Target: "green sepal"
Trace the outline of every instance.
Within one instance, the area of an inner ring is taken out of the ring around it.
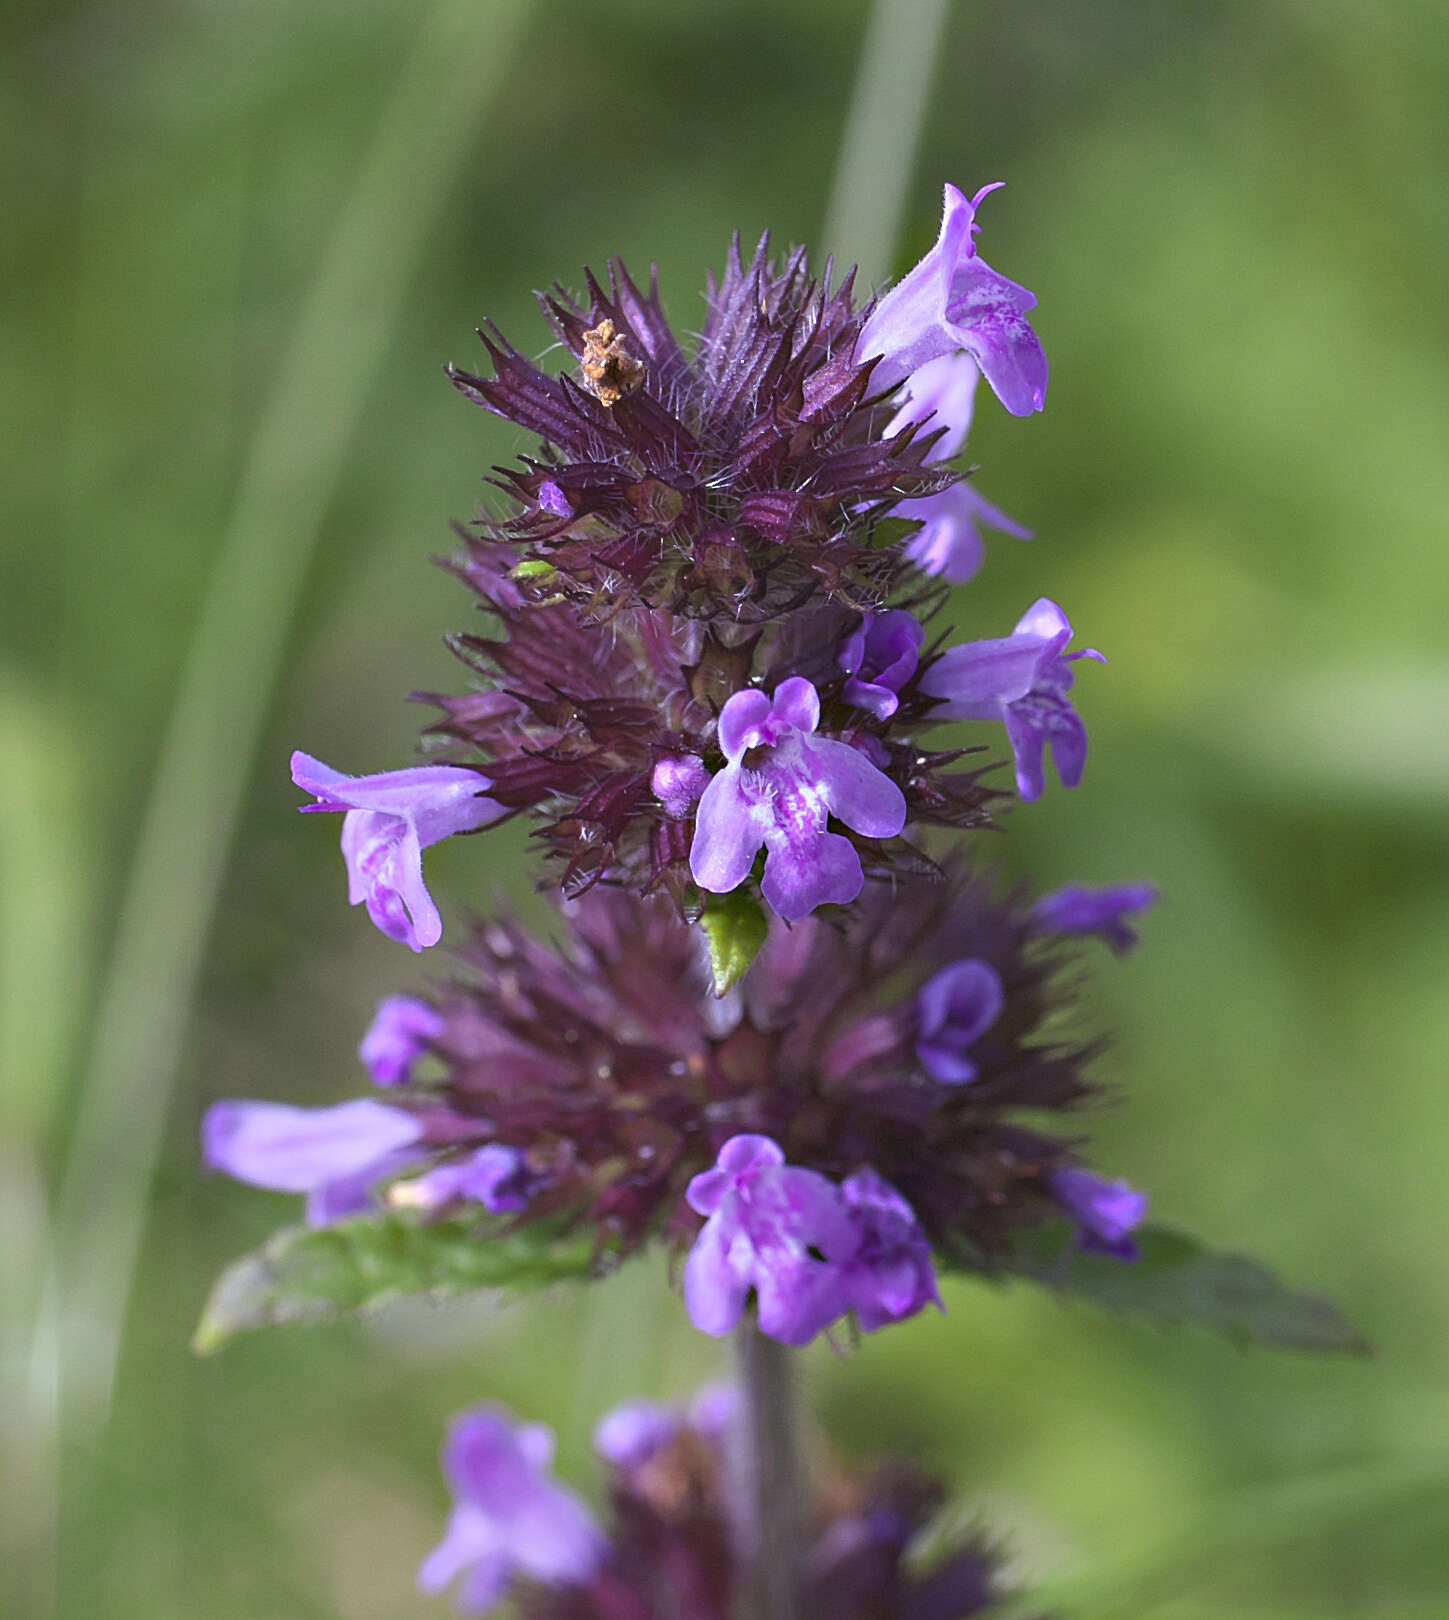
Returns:
[[[1216,1331],[1241,1347],[1256,1345],[1287,1349],[1368,1354],[1371,1346],[1331,1301],[1291,1289],[1262,1264],[1242,1255],[1212,1253],[1194,1238],[1167,1228],[1152,1226],[1135,1233],[1141,1257],[1133,1263],[1081,1250],[1068,1222],[1022,1235],[1010,1255],[989,1257],[973,1254],[945,1263],[998,1280],[1025,1278],[1044,1284],[1062,1294],[1171,1323],[1191,1323]]]
[[[508,1229],[501,1222],[453,1221],[424,1224],[406,1215],[388,1214],[355,1218],[321,1228],[298,1226],[280,1229],[261,1248],[231,1264],[216,1281],[191,1344],[198,1354],[212,1354],[239,1332],[271,1325],[323,1321],[376,1308],[402,1297],[449,1298],[486,1287],[533,1288],[589,1274],[594,1264],[593,1234],[585,1228],[564,1232],[557,1223],[540,1223]]]
[[[768,923],[760,902],[743,888],[726,895],[712,897],[701,919],[708,940],[715,995],[721,998],[745,975],[765,941],[768,933]]]

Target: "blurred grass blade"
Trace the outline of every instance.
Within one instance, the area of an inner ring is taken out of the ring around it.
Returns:
[[[1370,1346],[1331,1301],[1292,1290],[1263,1265],[1243,1256],[1212,1253],[1192,1237],[1161,1227],[1147,1227],[1137,1234],[1141,1255],[1134,1264],[1079,1249],[1065,1224],[1025,1236],[1005,1262],[988,1262],[984,1268],[991,1277],[1028,1277],[1061,1292],[1121,1311],[1175,1323],[1192,1323],[1220,1333],[1242,1348],[1254,1345],[1286,1349],[1368,1354]]]
[[[199,615],[121,905],[57,1209],[56,1249],[47,1296],[59,1319],[66,1424],[91,1428],[106,1415],[145,1210],[192,997],[256,744],[276,684],[298,595],[356,428],[416,265],[475,139],[488,98],[507,76],[530,0],[444,0],[430,8],[322,255],[251,441],[232,512]],[[37,1343],[57,1324],[41,1322]]]
[[[229,1266],[215,1285],[193,1339],[193,1348],[200,1354],[212,1354],[238,1332],[273,1325],[325,1321],[408,1297],[446,1299],[483,1288],[527,1289],[588,1275],[593,1265],[593,1237],[587,1229],[565,1234],[541,1224],[504,1232],[487,1230],[470,1221],[423,1225],[395,1215],[350,1220],[325,1228],[291,1227],[278,1232],[261,1249]]]
[[[948,0],[876,0],[869,18],[821,243],[842,264],[858,264],[864,291],[890,274],[929,98],[933,71],[948,11]]]

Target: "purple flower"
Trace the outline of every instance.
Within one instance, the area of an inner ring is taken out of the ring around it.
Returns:
[[[612,1410],[601,1419],[594,1432],[594,1449],[600,1456],[617,1468],[631,1470],[641,1467],[675,1438],[681,1427],[680,1414],[672,1408],[656,1402],[641,1400],[624,1404]]]
[[[424,766],[352,778],[299,751],[290,760],[293,782],[320,800],[303,811],[345,811],[341,842],[349,876],[349,903],[366,902],[371,919],[384,934],[417,950],[436,944],[442,935],[442,921],[422,878],[421,850],[455,834],[475,830],[505,814],[504,808],[480,795],[491,783],[477,772],[456,766]]]
[[[1044,790],[1044,753],[1049,742],[1063,787],[1075,787],[1081,779],[1087,754],[1087,733],[1066,695],[1075,680],[1070,664],[1081,658],[1106,659],[1095,649],[1064,653],[1073,633],[1069,620],[1056,604],[1042,597],[1026,612],[1010,637],[967,643],[949,649],[920,677],[920,691],[943,700],[933,709],[933,717],[1001,720],[1005,725],[1016,759],[1018,789],[1023,800],[1036,800]]]
[[[1023,541],[1033,538],[1032,531],[1018,524],[986,498],[968,481],[959,482],[936,494],[898,502],[891,515],[923,524],[920,530],[905,543],[905,557],[925,574],[941,578],[951,585],[964,584],[975,576],[984,561],[985,545],[981,532],[982,527],[1006,533]]]
[[[693,1177],[685,1195],[694,1211],[708,1217],[690,1253],[684,1271],[684,1298],[693,1323],[703,1332],[722,1337],[737,1325],[752,1289],[757,1297],[759,1331],[790,1345],[804,1345],[850,1307],[846,1267],[861,1245],[861,1235],[835,1185],[814,1171],[786,1165],[783,1150],[767,1136],[748,1134],[733,1137],[720,1148],[716,1168]]]
[[[431,1212],[462,1200],[480,1203],[492,1214],[517,1212],[527,1206],[531,1190],[529,1173],[523,1156],[516,1148],[490,1142],[459,1161],[439,1165],[425,1174],[394,1189],[392,1202]]]
[[[798,921],[821,904],[851,902],[865,882],[859,856],[849,839],[826,830],[830,813],[858,833],[871,838],[893,837],[902,830],[907,815],[904,795],[861,752],[838,740],[814,735],[821,713],[815,685],[799,676],[777,685],[772,697],[753,689],[733,693],[719,715],[718,738],[728,763],[710,782],[699,803],[689,862],[696,882],[706,890],[726,894],[745,881],[762,844],[767,852],[762,884],[763,897],[783,919]]]
[[[379,1005],[373,1020],[359,1047],[359,1056],[377,1085],[387,1087],[405,1084],[410,1079],[413,1066],[426,1048],[442,1034],[447,1021],[433,1006],[415,997],[400,995],[385,998]]]
[[[887,1324],[913,1316],[931,1302],[944,1310],[939,1294],[928,1241],[909,1203],[898,1191],[868,1166],[850,1175],[841,1186],[842,1196],[863,1236],[860,1247],[847,1268],[850,1299],[862,1330],[869,1333]]]
[[[1051,1194],[1077,1225],[1079,1242],[1084,1249],[1126,1260],[1137,1260],[1140,1251],[1129,1235],[1145,1217],[1150,1202],[1149,1195],[1134,1189],[1124,1180],[1109,1182],[1087,1171],[1076,1169],[1064,1169],[1052,1173],[1046,1178]]]
[[[1041,344],[1024,315],[1037,304],[1034,294],[993,270],[975,252],[975,212],[982,198],[998,186],[986,186],[969,201],[957,187],[947,184],[942,227],[935,246],[876,306],[864,325],[854,353],[858,364],[880,356],[871,380],[876,388],[891,388],[931,361],[962,348],[972,357],[1007,410],[1018,417],[1043,408],[1049,369]]]
[[[908,611],[896,609],[879,614],[867,611],[857,629],[847,639],[837,661],[849,678],[843,690],[846,701],[885,721],[899,708],[898,693],[916,672],[925,635],[924,627]]]
[[[667,815],[676,820],[684,819],[691,813],[711,780],[710,774],[699,757],[691,754],[669,754],[661,757],[654,766],[651,778],[651,790],[664,806]]]
[[[987,962],[977,959],[963,959],[940,970],[923,985],[917,997],[918,1018],[916,1052],[924,1067],[939,1083],[962,1084],[973,1080],[978,1072],[976,1064],[967,1056],[970,1047],[996,1022],[1006,1002],[1000,976]]]
[[[202,1123],[203,1163],[250,1184],[271,1190],[308,1194],[307,1220],[318,1227],[375,1206],[373,1190],[379,1182],[418,1161],[414,1146],[422,1134],[422,1126],[411,1113],[363,1098],[332,1107],[316,1109],[244,1100],[220,1101],[209,1108]]]
[[[443,1541],[431,1552],[419,1570],[418,1584],[426,1592],[437,1593],[461,1576],[460,1607],[482,1614],[502,1596],[516,1574],[553,1586],[586,1581],[597,1571],[608,1544],[583,1502],[549,1475],[554,1453],[554,1433],[542,1424],[517,1424],[501,1409],[481,1406],[459,1415],[453,1422],[442,1452],[443,1469],[456,1501]]]
[[[1118,954],[1125,954],[1137,943],[1139,936],[1124,920],[1125,916],[1150,909],[1160,897],[1157,886],[1147,883],[1112,885],[1095,887],[1072,883],[1042,897],[1034,909],[1034,919],[1041,928],[1059,933],[1100,935]]]

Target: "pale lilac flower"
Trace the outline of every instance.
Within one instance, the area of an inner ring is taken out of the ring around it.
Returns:
[[[637,1400],[616,1407],[603,1417],[595,1428],[593,1442],[596,1453],[617,1468],[631,1470],[642,1466],[674,1439],[682,1425],[681,1415],[673,1408],[653,1401]]]
[[[1022,540],[1030,540],[1034,533],[1016,522],[986,498],[968,481],[961,481],[933,495],[902,500],[893,509],[892,516],[922,523],[921,529],[906,541],[904,552],[907,559],[924,573],[953,585],[966,583],[978,573],[986,555],[982,527],[1002,532]]]
[[[573,516],[573,508],[566,493],[555,480],[545,479],[538,488],[537,501],[540,508],[558,516],[569,517]]]
[[[922,436],[943,431],[926,455],[927,463],[937,463],[953,459],[965,445],[974,412],[974,398],[981,372],[971,356],[962,351],[945,353],[915,369],[898,390],[896,412],[885,432],[886,439],[914,424],[920,426]]]
[[[1025,314],[1037,304],[1034,294],[990,268],[975,250],[975,212],[983,197],[998,186],[986,186],[968,201],[958,187],[946,185],[944,215],[937,243],[896,286],[884,295],[864,325],[854,353],[858,364],[880,356],[871,380],[877,388],[892,388],[933,359],[963,349],[972,357],[1007,410],[1018,417],[1042,409],[1048,381],[1047,359]]]
[[[1139,1251],[1130,1234],[1144,1219],[1150,1202],[1149,1195],[1133,1188],[1124,1180],[1109,1182],[1087,1171],[1076,1169],[1063,1169],[1046,1178],[1052,1195],[1077,1225],[1079,1242],[1083,1248],[1127,1260],[1137,1260]]]
[[[440,1036],[447,1023],[438,1010],[416,997],[399,995],[385,998],[379,1005],[373,1020],[360,1045],[358,1054],[377,1085],[388,1087],[407,1083],[416,1062],[429,1045]]]
[[[481,1203],[491,1213],[510,1213],[526,1208],[530,1194],[530,1178],[523,1155],[514,1147],[489,1142],[460,1160],[439,1165],[396,1190],[399,1196],[393,1201],[430,1212],[458,1202]]]
[[[470,1613],[482,1613],[499,1600],[516,1575],[554,1586],[585,1582],[595,1573],[607,1549],[607,1541],[582,1501],[550,1475],[555,1446],[553,1432],[543,1424],[516,1424],[504,1410],[480,1406],[455,1418],[442,1451],[442,1466],[456,1502],[443,1540],[429,1555],[419,1570],[418,1584],[425,1592],[437,1593],[461,1577],[459,1605]]]
[[[920,677],[920,691],[941,700],[933,710],[933,717],[998,720],[1004,723],[1015,755],[1018,790],[1024,800],[1036,800],[1044,790],[1044,753],[1049,743],[1063,787],[1075,787],[1082,778],[1087,752],[1087,733],[1067,695],[1075,677],[1070,665],[1083,657],[1106,662],[1095,648],[1065,653],[1074,632],[1058,605],[1042,597],[1028,610],[1009,637],[968,643],[950,648]]]
[[[667,815],[676,820],[684,819],[691,813],[711,780],[710,773],[699,756],[691,754],[669,754],[661,757],[654,766],[651,777],[651,790],[664,806]]]
[[[937,1285],[929,1243],[909,1203],[898,1191],[868,1166],[852,1174],[842,1183],[841,1194],[862,1236],[861,1246],[846,1268],[850,1302],[865,1333],[914,1315],[931,1302],[944,1310]]]
[[[302,1108],[284,1104],[239,1100],[220,1101],[209,1107],[202,1124],[203,1163],[245,1182],[270,1190],[308,1194],[307,1220],[317,1227],[376,1206],[374,1190],[379,1183],[418,1161],[415,1145],[422,1134],[422,1124],[410,1113],[365,1098],[326,1108]]]
[[[968,1055],[969,1049],[996,1022],[1006,1002],[999,974],[986,962],[971,957],[946,966],[925,982],[918,994],[916,1053],[925,1068],[937,1081],[947,1084],[964,1084],[974,1079],[979,1069]]]
[[[1124,920],[1126,916],[1150,909],[1159,899],[1159,889],[1151,883],[1124,884],[1095,887],[1072,883],[1042,897],[1034,908],[1034,919],[1044,929],[1058,933],[1095,934],[1102,938],[1119,954],[1126,954],[1138,941],[1138,932]]]
[[[725,704],[718,721],[718,738],[728,764],[710,780],[698,806],[690,860],[694,880],[709,892],[728,893],[745,881],[761,846],[767,851],[761,891],[772,908],[786,920],[799,920],[824,903],[848,903],[860,893],[864,880],[859,854],[848,839],[826,829],[831,813],[860,835],[873,838],[895,837],[905,825],[906,809],[903,793],[859,751],[839,740],[815,735],[821,705],[813,683],[795,676],[778,685],[770,698],[755,688],[734,693]]]
[[[767,1136],[748,1134],[731,1138],[720,1149],[716,1168],[693,1177],[685,1195],[694,1211],[708,1217],[691,1250],[684,1271],[684,1298],[693,1323],[703,1332],[721,1337],[737,1326],[751,1292],[756,1295],[759,1331],[790,1345],[804,1345],[850,1307],[846,1266],[860,1248],[862,1237],[836,1186],[818,1172],[786,1165],[783,1150]]]
[[[838,659],[839,666],[849,677],[842,692],[846,701],[882,720],[892,717],[899,706],[899,692],[916,672],[926,629],[908,611],[897,609],[882,613],[864,612],[860,626],[847,638]]]
[[[453,766],[424,766],[352,778],[299,751],[290,760],[294,783],[320,800],[303,811],[345,811],[341,842],[349,877],[349,903],[365,902],[372,921],[384,934],[417,950],[436,944],[442,933],[442,920],[422,878],[421,850],[452,835],[481,828],[507,812],[482,794],[490,782],[475,771]]]

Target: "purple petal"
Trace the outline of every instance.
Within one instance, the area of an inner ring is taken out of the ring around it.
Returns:
[[[968,1052],[978,1039],[997,1022],[1006,1002],[1000,977],[990,964],[975,958],[955,962],[937,972],[922,986],[917,998],[918,1034],[915,1052],[933,1078],[944,1084],[962,1084],[974,1079],[978,1071]]]
[[[202,1126],[204,1163],[243,1181],[271,1190],[305,1193],[371,1168],[397,1150],[416,1142],[422,1135],[422,1125],[412,1114],[364,1098],[318,1110],[254,1101],[221,1101],[209,1108]]]
[[[782,1148],[771,1137],[756,1133],[742,1133],[729,1138],[720,1149],[716,1159],[719,1169],[738,1181],[773,1167],[784,1165],[786,1156]]]
[[[1063,646],[1070,642],[1073,632],[1070,622],[1061,607],[1049,598],[1037,599],[1018,622],[1013,633],[1016,636],[1033,636],[1042,641],[1059,641]]]
[[[711,780],[710,774],[698,755],[664,755],[655,763],[651,776],[651,790],[664,806],[667,815],[674,819],[683,819],[690,814]]]
[[[898,787],[853,746],[831,738],[811,737],[805,744],[807,759],[813,767],[830,811],[853,830],[866,837],[885,838],[899,835],[905,824],[907,810],[904,795]]]
[[[640,1467],[672,1441],[679,1432],[681,1425],[680,1415],[672,1408],[655,1402],[641,1400],[624,1404],[610,1411],[597,1425],[593,1439],[595,1452],[615,1467],[628,1470]]]
[[[757,745],[772,712],[771,700],[761,691],[753,688],[735,692],[724,704],[718,720],[718,739],[721,750],[732,765],[749,748]]]
[[[306,1218],[308,1225],[320,1228],[355,1215],[375,1211],[383,1206],[378,1191],[380,1184],[418,1164],[423,1153],[417,1148],[403,1148],[384,1156],[345,1176],[325,1182],[307,1193]]]
[[[385,998],[379,1005],[373,1020],[359,1047],[359,1056],[378,1086],[394,1086],[404,1084],[410,1079],[412,1068],[425,1049],[443,1033],[447,1022],[436,1008],[416,997],[401,995]]]
[[[1034,908],[1034,917],[1041,928],[1060,933],[1101,935],[1118,954],[1124,954],[1138,942],[1137,932],[1123,920],[1128,915],[1147,910],[1159,900],[1159,890],[1153,884],[1127,884],[1096,887],[1072,883],[1042,897]]]
[[[946,307],[946,318],[957,329],[963,347],[972,356],[1003,405],[1013,415],[1024,416],[1043,409],[1050,374],[1046,355],[1025,314],[1037,304],[1034,294],[995,271],[976,255],[959,264]]]
[[[733,761],[712,778],[699,802],[690,854],[691,871],[697,885],[713,893],[728,893],[738,887],[749,875],[756,854],[765,840],[764,831],[755,819],[752,803],[741,789],[742,766]]]
[[[962,351],[943,355],[917,368],[903,385],[896,414],[883,435],[888,439],[912,424],[921,424],[924,433],[946,430],[927,455],[928,464],[950,460],[959,453],[969,433],[980,370],[972,358]]]
[[[775,688],[771,701],[772,714],[782,724],[794,727],[805,733],[813,733],[818,725],[820,716],[820,702],[816,688],[809,680],[798,676],[787,679]]]
[[[460,1161],[440,1165],[393,1191],[398,1202],[430,1212],[459,1201],[480,1203],[491,1213],[510,1213],[526,1208],[529,1197],[529,1179],[523,1155],[515,1148],[491,1142]]]
[[[1042,797],[1045,789],[1044,761],[1047,732],[1039,709],[1022,706],[1008,707],[1004,717],[1007,734],[1015,758],[1018,793],[1024,801],[1033,802]]]
[[[711,1217],[696,1239],[685,1264],[683,1276],[683,1290],[687,1311],[695,1327],[710,1336],[722,1337],[732,1332],[741,1318],[751,1285],[748,1269],[748,1243],[738,1231],[731,1231],[718,1213]]]
[[[822,831],[812,839],[771,837],[760,889],[766,901],[779,916],[787,921],[802,920],[821,904],[848,904],[858,896],[865,882],[859,855],[849,840],[840,835]]]
[[[1025,540],[1032,539],[1032,532],[1018,524],[979,493],[970,481],[961,481],[934,495],[898,502],[892,515],[923,524],[923,528],[906,542],[905,555],[920,571],[954,585],[968,582],[979,570],[986,551],[980,530],[983,526]]]
[[[1087,1171],[1069,1168],[1055,1172],[1047,1177],[1047,1184],[1054,1198],[1078,1225],[1083,1245],[1125,1259],[1136,1259],[1136,1248],[1129,1235],[1144,1219],[1150,1204],[1150,1196],[1133,1188],[1124,1180],[1109,1182]]]
[[[966,643],[948,649],[919,679],[920,691],[943,700],[933,709],[934,718],[1000,719],[1002,707],[1024,696],[1032,689],[1043,654],[1042,642],[1034,636],[1017,636]]]

